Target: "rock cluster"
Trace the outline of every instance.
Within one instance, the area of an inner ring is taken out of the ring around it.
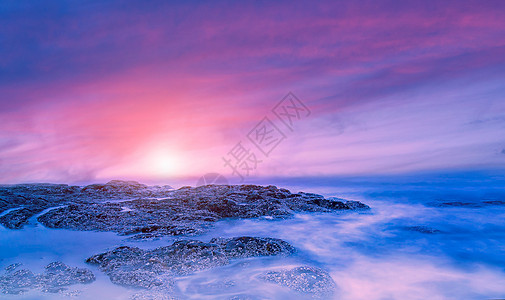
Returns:
[[[189,235],[203,232],[216,221],[225,218],[254,218],[259,217],[286,218],[297,212],[330,212],[340,210],[347,210],[368,209],[369,207],[357,201],[349,201],[333,198],[327,199],[319,195],[301,192],[294,194],[285,189],[280,189],[274,186],[268,186],[242,185],[238,186],[228,185],[209,185],[194,188],[188,187],[170,191],[165,193],[166,197],[161,199],[145,198],[115,202],[74,203],[64,207],[52,210],[38,217],[38,221],[49,228],[63,228],[79,230],[113,231],[123,235],[134,235],[132,239],[156,238],[167,235]],[[130,193],[134,185],[131,185],[124,193]],[[147,187],[141,185],[137,187],[142,191]],[[101,189],[93,187],[94,192]],[[89,186],[84,189],[89,190]]]
[[[45,184],[41,183],[33,184],[0,185],[0,214],[10,209],[18,208],[19,209],[9,211],[0,217],[0,223],[6,227],[12,229],[18,229],[26,225],[31,217],[49,208],[72,203],[83,205],[84,204],[114,200],[153,197],[164,197],[173,189],[169,186],[160,187],[156,186],[151,187],[132,181],[122,181],[114,180],[104,184],[95,184],[82,187],[63,184]]]
[[[77,230],[110,231],[127,236],[133,240],[150,239],[166,236],[194,235],[204,232],[217,221],[227,218],[255,218],[284,219],[301,212],[327,212],[370,209],[367,205],[356,201],[348,201],[337,198],[325,198],[320,195],[300,192],[296,193],[273,186],[239,185],[210,185],[193,188],[185,187],[175,190],[167,186],[147,186],[133,181],[111,181],[105,184],[94,184],[83,187],[47,184],[32,184],[0,186],[0,224],[11,229],[21,228],[37,215],[37,220],[46,227]],[[295,253],[295,248],[285,241],[276,238],[243,236],[231,238],[214,238],[207,242],[195,240],[180,240],[170,245],[150,250],[127,246],[122,246],[88,258],[85,262],[97,266],[108,275],[112,283],[141,289],[134,299],[172,299],[176,287],[173,278],[229,264],[231,260],[263,256],[285,256]],[[35,274],[16,265],[9,266],[0,278],[0,292],[13,294],[36,288],[48,292],[60,292],[68,286],[79,283],[89,283],[96,279],[89,269],[71,268],[60,262],[48,264],[43,274]],[[259,276],[262,280],[285,286],[299,292],[315,295],[330,295],[336,286],[329,274],[320,269],[312,267],[300,267],[289,270],[273,271]],[[235,295],[241,299],[249,299],[248,295]]]
[[[107,252],[95,255],[87,259],[86,263],[97,265],[108,275],[113,283],[121,285],[139,288],[160,290],[171,292],[174,288],[172,276],[184,276],[199,271],[229,264],[230,259],[261,256],[290,255],[296,251],[289,243],[279,239],[248,237],[225,238],[213,239],[210,243],[194,240],[185,240],[175,242],[171,245],[150,250],[145,250],[134,247],[123,246]]]
[[[5,268],[5,273],[0,276],[0,292],[4,294],[19,294],[31,289],[39,289],[45,292],[55,293],[65,290],[68,286],[76,284],[86,284],[95,281],[95,276],[89,269],[83,268],[76,268],[70,267],[60,262],[55,262],[48,264],[45,268],[44,273],[40,274],[35,274],[27,269],[20,269],[21,264],[14,264]]]

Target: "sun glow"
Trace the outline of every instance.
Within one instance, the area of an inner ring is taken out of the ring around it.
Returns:
[[[158,149],[154,150],[149,154],[147,158],[148,162],[146,167],[154,174],[159,175],[177,175],[182,169],[182,157],[174,152],[163,148]]]

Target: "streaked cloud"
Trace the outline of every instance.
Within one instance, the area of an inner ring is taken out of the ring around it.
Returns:
[[[503,156],[497,155],[503,147],[504,92],[501,81],[505,74],[504,3],[500,1],[479,2],[475,1],[385,1],[378,4],[372,1],[277,1],[273,3],[255,1],[115,2],[86,1],[70,4],[64,0],[47,3],[7,1],[1,4],[0,51],[0,139],[1,181],[83,181],[122,176],[149,178],[196,175],[209,171],[222,171],[221,157],[237,142],[290,90],[299,96],[313,112],[258,170],[258,175],[304,175],[361,174],[446,169],[496,168],[504,165]],[[178,166],[159,171],[156,161]]]

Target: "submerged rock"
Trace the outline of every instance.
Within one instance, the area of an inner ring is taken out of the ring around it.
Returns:
[[[420,225],[416,225],[414,226],[406,226],[400,227],[403,229],[408,231],[421,232],[419,233],[430,234],[441,233],[442,231],[437,229],[426,226]]]
[[[505,201],[501,200],[486,200],[474,199],[476,200],[466,202],[460,201],[443,201],[431,202],[427,203],[428,206],[437,207],[454,207],[475,208],[481,208],[491,206],[501,206],[505,205]]]
[[[327,296],[332,294],[336,288],[336,284],[327,272],[319,268],[307,266],[303,266],[301,267],[297,267],[289,270],[271,271],[261,275],[260,278],[263,280],[285,286],[293,290],[300,292],[313,294],[316,296]]]
[[[184,276],[195,272],[229,264],[230,259],[260,256],[287,255],[294,253],[294,248],[283,240],[268,238],[243,237],[226,239],[214,239],[209,243],[193,240],[176,241],[171,245],[150,250],[145,250],[135,247],[123,246],[107,252],[95,255],[87,259],[87,263],[98,265],[110,278],[115,284],[140,288],[170,291],[174,287],[170,276]]]
[[[55,290],[53,289],[80,283],[82,284],[94,282],[95,278],[93,273],[88,269],[82,268],[73,268],[66,265],[60,262],[53,262],[46,266],[43,274],[37,276],[38,282],[43,286],[46,291]]]
[[[170,295],[166,293],[158,291],[149,290],[147,291],[142,291],[135,294],[130,297],[131,300],[176,300],[180,298]]]
[[[40,289],[44,292],[51,292],[51,293],[63,291],[68,286],[76,284],[86,284],[95,281],[95,276],[89,269],[81,268],[76,268],[70,267],[60,262],[54,262],[49,264],[45,268],[45,272],[41,274],[35,274],[26,269],[18,269],[21,264],[14,264],[9,266],[5,269],[6,273],[0,276],[0,289],[1,293],[10,294],[19,294],[31,289]]]
[[[25,292],[29,289],[33,288],[37,286],[37,282],[36,277],[30,270],[24,269],[20,269],[9,273],[4,275],[0,275],[0,289],[1,293],[8,294],[19,294]]]

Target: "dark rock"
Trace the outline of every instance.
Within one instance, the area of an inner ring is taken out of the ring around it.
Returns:
[[[98,265],[102,271],[106,272],[114,283],[123,285],[127,285],[145,288],[150,288],[159,285],[158,276],[163,274],[178,275],[186,275],[198,271],[228,264],[228,258],[222,253],[217,245],[193,240],[177,241],[169,246],[157,248],[153,250],[144,250],[134,247],[123,246],[108,252],[92,256],[85,261],[89,263]],[[144,280],[138,280],[147,277],[151,278],[146,284]]]
[[[453,202],[442,202],[438,203],[434,202],[428,204],[428,205],[438,207],[459,207],[478,208],[483,207],[483,203],[473,202],[465,202],[455,201]]]
[[[171,281],[164,281],[156,276],[156,274],[150,271],[146,270],[126,270],[118,269],[108,274],[112,283],[120,285],[141,288],[150,289],[155,288],[159,288],[166,284],[169,288],[171,291],[173,283]]]
[[[67,202],[80,191],[80,187],[56,184],[21,184],[17,185],[0,185],[0,210],[3,211],[18,207],[22,207],[21,209],[13,211],[4,215],[0,219],[0,223],[6,227],[12,229],[18,229],[23,227],[28,222],[29,218],[36,214],[41,212],[46,208],[58,206]]]
[[[10,273],[14,271],[19,268],[19,267],[23,265],[20,263],[14,263],[4,268],[4,270],[8,273]]]
[[[0,223],[7,228],[12,229],[19,229],[23,227],[27,223],[29,219],[36,214],[41,212],[44,208],[36,207],[31,207],[29,208],[22,208],[14,210],[0,217]]]
[[[86,263],[97,265],[109,276],[112,282],[116,284],[135,287],[139,288],[172,291],[174,286],[169,276],[184,276],[195,272],[229,264],[230,259],[257,256],[288,255],[296,251],[293,247],[283,240],[268,238],[240,237],[227,239],[214,239],[209,243],[193,240],[176,241],[171,245],[150,250],[145,250],[135,247],[123,246],[107,252],[95,255],[87,259]]]
[[[45,267],[45,273],[41,275],[37,276],[38,280],[43,286],[51,288],[72,285],[82,283],[80,284],[90,283],[94,281],[95,277],[93,273],[88,269],[82,268],[73,268],[66,265],[60,262],[53,262]]]
[[[486,200],[488,201],[483,201],[484,204],[491,205],[499,205],[497,206],[505,205],[505,201],[499,200]]]
[[[7,267],[5,275],[0,275],[0,292],[8,294],[18,294],[26,291],[30,289],[40,289],[44,292],[48,292],[52,293],[59,292],[66,289],[65,287],[76,284],[86,284],[94,281],[95,277],[90,270],[82,268],[72,268],[60,262],[54,262],[46,266],[44,274],[34,274],[30,271],[26,269],[17,270],[20,264],[14,264]]]
[[[214,238],[209,242],[219,245],[222,251],[230,258],[241,258],[259,256],[288,255],[295,253],[295,248],[288,243],[282,240],[273,238],[249,237],[237,237],[235,238]]]
[[[20,294],[27,291],[29,289],[34,287],[37,283],[36,276],[29,270],[25,269],[21,269],[4,275],[0,275],[0,289],[1,293],[8,294]]]
[[[123,235],[140,235],[131,240],[154,239],[166,235],[195,235],[203,232],[216,221],[225,218],[248,218],[267,217],[277,219],[287,218],[297,212],[328,212],[340,210],[349,210],[368,209],[369,207],[359,202],[351,201],[344,202],[336,199],[326,199],[322,196],[308,193],[293,194],[286,190],[271,186],[266,187],[251,185],[234,186],[230,185],[208,185],[194,188],[188,187],[170,191],[165,193],[166,198],[160,199],[141,198],[134,200],[123,201],[119,203],[102,202],[74,204],[47,212],[38,218],[41,223],[50,228],[63,228],[81,230],[113,231]],[[116,191],[141,197],[149,187],[136,183],[120,183],[114,182],[103,185],[94,185],[83,188],[86,193],[92,193],[96,198],[99,193],[118,196]]]
[[[78,186],[69,186],[65,184],[48,184],[44,183],[30,184],[6,185],[0,185],[0,212],[17,207],[24,207],[24,210],[15,214],[9,214],[3,219],[3,223],[10,228],[17,229],[25,225],[30,217],[48,208],[66,205],[71,203],[80,204],[86,204],[114,200],[119,200],[137,198],[155,198],[166,197],[173,189],[169,186],[165,186],[161,187],[157,186],[151,187],[132,181],[124,181],[114,180],[104,184],[94,184],[82,188]]]
[[[85,194],[94,195],[113,197],[118,196],[135,196],[143,193],[148,190],[148,186],[134,181],[128,181],[112,180],[105,184],[92,184],[84,187],[81,192]]]
[[[487,200],[483,201],[481,200],[477,200],[475,201],[468,202],[456,201],[447,201],[431,202],[427,204],[428,206],[441,207],[456,207],[475,208],[479,208],[491,206],[501,206],[505,205],[505,201],[501,200]]]
[[[330,275],[325,271],[318,268],[306,266],[298,267],[289,270],[273,271],[268,272],[260,276],[260,278],[266,281],[278,284],[303,293],[309,293],[318,296],[329,296],[335,291],[336,285]]]
[[[104,184],[94,184],[82,187],[52,184],[29,184],[0,186],[0,211],[20,207],[0,217],[0,224],[12,229],[22,228],[31,217],[47,209],[58,207],[49,211],[38,217],[38,221],[47,227],[80,230],[113,231],[123,235],[138,235],[130,240],[156,239],[162,236],[179,235],[194,235],[202,233],[216,221],[225,218],[251,218],[266,217],[276,219],[288,218],[297,212],[328,212],[340,210],[351,210],[368,209],[369,207],[359,202],[342,200],[337,198],[326,199],[320,195],[302,192],[294,194],[285,189],[279,189],[274,186],[238,185],[210,185],[193,188],[189,187],[174,190],[167,186],[156,186],[152,187],[132,181],[122,181],[114,180]]]
[[[408,231],[413,231],[422,233],[426,234],[430,234],[441,233],[441,231],[440,230],[429,227],[427,226],[418,225],[414,226],[405,226],[401,228]]]

